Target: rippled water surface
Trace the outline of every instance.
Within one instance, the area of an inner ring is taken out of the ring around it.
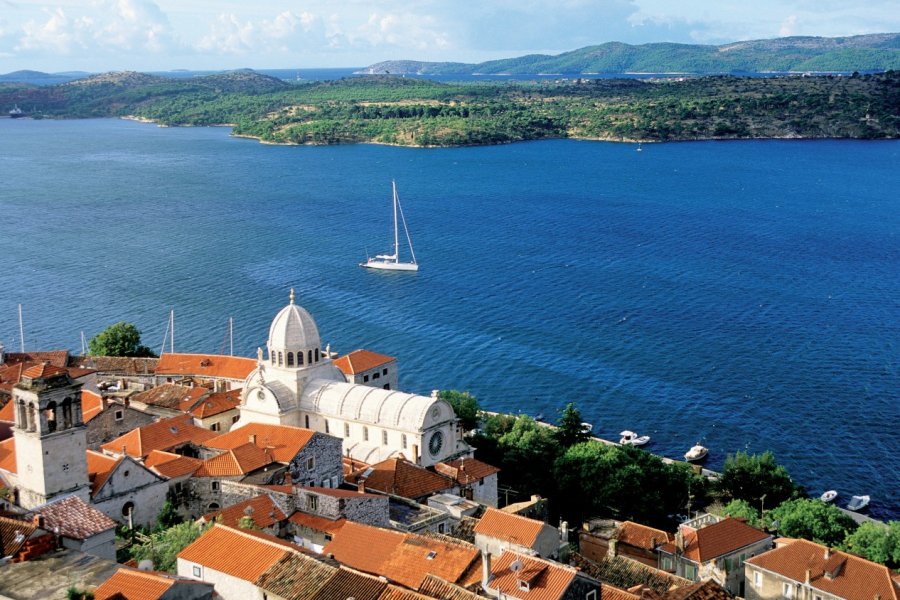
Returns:
[[[594,142],[554,141],[465,149],[408,149],[382,146],[278,147],[230,137],[226,129],[168,129],[116,120],[56,122],[0,119],[0,254],[0,338],[11,351],[19,348],[17,304],[23,304],[26,349],[79,348],[82,330],[88,338],[115,320],[136,322],[149,346],[160,349],[170,308],[176,311],[176,351],[227,353],[226,319],[235,317],[235,353],[253,356],[292,286],[317,321],[323,340],[342,353],[362,346],[399,357],[402,388],[427,394],[433,388],[470,389],[491,409],[551,415],[573,400],[601,436],[614,437],[624,428],[650,434],[654,452],[677,457],[699,439],[711,449],[710,467],[720,467],[727,451],[770,449],[812,493],[872,494],[872,516],[900,518],[900,351],[900,142],[808,141],[709,142],[635,146]],[[371,272],[356,266],[366,255],[390,249],[390,178],[396,178],[422,270],[415,274]]]

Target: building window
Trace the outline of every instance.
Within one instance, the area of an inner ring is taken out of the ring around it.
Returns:
[[[369,380],[369,375],[364,375],[363,380],[364,382],[368,382]]]
[[[307,470],[313,470],[315,466],[315,461],[314,457],[309,457],[306,462],[306,466]]]
[[[297,362],[298,366],[303,366],[304,363],[302,350],[301,351],[297,353]]]
[[[401,434],[401,445],[403,449],[407,449],[407,438],[406,434]]]
[[[319,362],[320,359],[319,350],[317,347],[314,352],[315,354],[315,362]]]
[[[211,502],[213,503],[209,503],[208,508],[209,511],[219,510],[220,506],[218,502]]]
[[[121,512],[123,517],[126,518],[133,514],[134,507],[134,503],[129,501],[124,504]]]
[[[792,598],[793,596],[793,585],[790,583],[783,583],[783,597],[786,598]]]
[[[597,591],[595,590],[591,590],[585,595],[585,600],[597,600]]]
[[[330,433],[330,429],[329,422],[326,418],[325,423],[325,433],[328,434]]]
[[[307,500],[306,505],[308,511],[312,511],[313,512],[317,511],[317,496],[311,495],[312,494],[306,496]]]
[[[671,557],[667,556],[661,557],[660,566],[661,569],[667,571],[672,571],[672,561]]]
[[[384,445],[388,445],[388,433],[385,429],[382,432],[382,444]]]
[[[278,366],[282,366],[283,364],[283,353],[279,351],[278,354]]]
[[[331,487],[329,479],[324,479],[321,487],[325,488],[329,488]]]
[[[386,376],[388,372],[388,369],[386,368],[385,367],[382,371],[382,375],[384,375]]]
[[[305,415],[305,428],[308,429],[310,428],[310,422],[309,415]]]
[[[120,409],[115,411],[114,416],[115,420],[118,421],[122,421],[124,418],[124,411]]]
[[[814,595],[814,600],[823,600],[823,597],[820,595]]]
[[[198,578],[202,578],[202,567],[198,565],[194,565],[193,568],[192,573],[193,571],[193,576]]]
[[[368,441],[369,439],[369,433],[368,428],[369,427],[365,426],[363,428],[363,439],[364,441]]]
[[[287,366],[291,368],[294,364],[294,356],[293,352],[288,352],[287,355]]]
[[[383,387],[383,389],[388,390],[390,389],[390,384],[384,384]]]
[[[219,491],[219,485],[220,485],[218,481],[212,481],[211,484],[211,489],[214,493]]]
[[[344,437],[349,439],[350,435],[350,427],[348,423],[344,423]]]
[[[239,415],[234,415],[232,418],[232,423],[235,423],[239,421],[240,415],[238,414]]]
[[[684,569],[684,577],[689,580],[694,581],[696,580],[696,566],[689,564],[685,564]]]
[[[309,350],[308,353],[307,358],[307,362],[308,364],[312,364],[313,362],[313,355],[312,350]]]
[[[336,488],[338,487],[338,476],[332,476],[331,479],[331,486],[329,487]]]
[[[377,372],[373,374],[372,375],[372,379],[378,379],[380,376],[381,375]]]
[[[445,533],[445,528],[446,530],[445,523],[439,523],[438,526],[438,533],[442,533],[441,534]]]
[[[325,536],[324,536],[326,541],[332,541],[334,535],[326,533]]]
[[[220,431],[220,424],[218,423],[213,423],[210,428],[210,430],[216,432]]]
[[[759,589],[762,585],[762,573],[758,571],[754,571],[754,585]]]

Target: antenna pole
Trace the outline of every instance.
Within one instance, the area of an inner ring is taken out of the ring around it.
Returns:
[[[230,350],[229,355],[233,357],[233,317],[229,317],[229,330],[230,346]]]
[[[399,249],[398,226],[398,217],[397,212],[398,200],[395,181],[392,179],[393,197],[394,244],[394,251],[395,262],[399,262]]]
[[[174,354],[174,309],[172,309],[170,315],[171,334],[170,337],[170,352]]]
[[[20,350],[23,354],[25,352],[24,335],[23,319],[22,312],[22,305],[18,303],[18,311],[20,334]]]

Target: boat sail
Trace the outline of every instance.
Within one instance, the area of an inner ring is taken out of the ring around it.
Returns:
[[[418,267],[402,209],[397,192],[396,182],[392,180],[393,196],[393,209],[394,241],[393,254],[376,255],[375,257],[369,257],[366,262],[360,264],[360,266],[368,268],[384,270],[413,271],[417,271]],[[411,255],[411,261],[407,262],[403,262],[399,260],[399,239],[398,214],[402,223]]]

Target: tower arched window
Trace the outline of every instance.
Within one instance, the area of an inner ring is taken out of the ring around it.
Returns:
[[[22,429],[27,429],[27,408],[23,400],[19,400],[17,405],[18,415],[17,422],[17,426]]]
[[[313,355],[312,350],[310,350],[308,351],[307,362],[308,364],[312,364],[313,362]]]
[[[320,355],[319,350],[317,347],[314,351],[315,355],[315,362],[319,362],[320,359]]]
[[[44,413],[44,417],[47,424],[47,432],[51,433],[57,430],[58,426],[57,415],[57,405],[55,401],[52,401],[48,403]]]
[[[270,350],[269,353],[270,357],[270,361],[272,365],[275,365],[276,361],[276,356],[274,351]]]
[[[304,352],[301,351],[297,352],[297,362],[298,366],[303,366],[304,362],[303,357],[303,353]]]
[[[27,422],[27,431],[35,431],[35,407],[33,403],[29,403],[27,409],[26,416],[27,414],[26,424]]]
[[[73,403],[72,399],[67,397],[64,400],[62,404],[62,427],[66,429],[70,428],[74,425],[73,412]]]
[[[279,351],[278,354],[278,366],[283,366],[283,353]]]
[[[292,352],[287,352],[287,366],[290,367],[294,366],[294,353]]]

